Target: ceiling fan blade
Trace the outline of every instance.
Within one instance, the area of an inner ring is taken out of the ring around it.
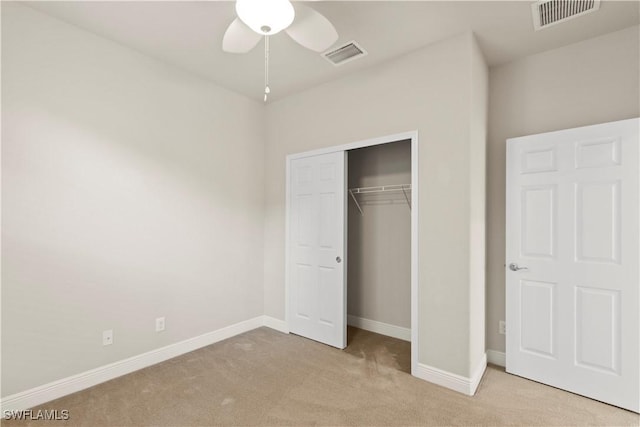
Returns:
[[[313,9],[296,1],[294,7],[296,12],[294,22],[286,30],[290,37],[303,46],[317,52],[322,52],[331,46],[338,38],[338,34],[335,28],[327,18]]]
[[[223,38],[223,51],[230,53],[246,53],[253,49],[258,43],[262,37],[261,35],[256,33],[247,26],[237,17],[229,26],[226,31]]]

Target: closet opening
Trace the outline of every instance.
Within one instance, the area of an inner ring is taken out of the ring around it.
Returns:
[[[411,236],[412,182],[411,139],[347,150],[347,255],[347,343],[346,352],[355,356],[375,359],[378,364],[411,374]]]
[[[285,314],[288,332],[340,349],[357,357],[370,359],[396,370],[418,375],[419,338],[418,199],[418,131],[412,131],[287,155],[286,166],[285,293]]]

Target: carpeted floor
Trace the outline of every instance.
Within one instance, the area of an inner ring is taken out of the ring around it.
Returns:
[[[3,426],[33,425],[140,426],[194,426],[198,425],[253,426],[361,425],[372,426],[475,425],[562,425],[639,426],[640,418],[637,414],[507,374],[501,369],[489,366],[475,396],[469,397],[409,376],[411,344],[350,327],[348,349],[342,351],[293,335],[286,335],[267,328],[260,328],[233,338],[43,405],[34,409],[69,410],[70,421],[1,422]]]

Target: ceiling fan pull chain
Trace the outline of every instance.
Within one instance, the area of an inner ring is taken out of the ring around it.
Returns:
[[[265,85],[264,102],[267,102],[268,94],[270,93],[269,80],[269,36],[265,34]]]

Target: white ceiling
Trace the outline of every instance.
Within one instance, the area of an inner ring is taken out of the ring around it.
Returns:
[[[474,32],[490,66],[505,63],[524,56],[555,48],[638,24],[640,20],[640,1],[603,1],[598,11],[537,32],[533,31],[530,1],[315,1],[308,4],[326,16],[335,26],[340,36],[336,46],[355,39],[370,55],[338,67],[333,66],[317,53],[308,50],[295,43],[283,32],[271,38],[271,59],[270,76],[273,100],[323,83],[388,60],[426,45],[470,30]],[[143,53],[200,75],[222,86],[261,101],[263,92],[264,53],[261,43],[248,54],[238,55],[221,52],[221,41],[226,28],[235,17],[234,3],[229,1],[127,1],[121,2],[97,1],[75,2],[46,1],[25,3],[31,7],[137,50]]]

